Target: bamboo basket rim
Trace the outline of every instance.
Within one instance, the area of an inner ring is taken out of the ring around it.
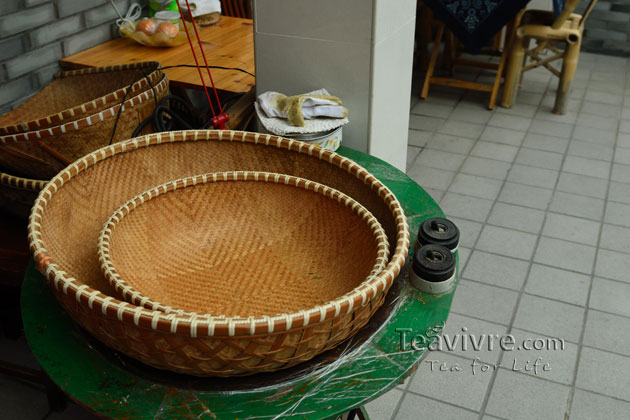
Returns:
[[[10,187],[18,190],[38,192],[42,190],[46,185],[49,181],[41,180],[31,179],[15,176],[2,172],[0,172],[0,185]]]
[[[205,314],[190,312],[160,303],[141,293],[123,279],[111,259],[111,242],[113,233],[118,224],[138,207],[164,194],[198,185],[227,181],[236,182],[263,182],[288,185],[314,192],[333,200],[349,208],[369,226],[376,240],[377,257],[369,276],[355,288],[364,287],[384,269],[389,260],[389,243],[385,231],[376,217],[358,202],[347,195],[331,187],[303,178],[290,175],[263,171],[225,171],[191,176],[167,182],[140,193],[121,205],[105,222],[98,239],[98,255],[103,273],[112,286],[127,302],[169,314],[174,313],[181,316],[189,316],[191,323],[202,317],[210,322],[230,320],[241,321],[246,319],[252,322],[266,322],[268,317],[262,316],[242,317]],[[306,312],[320,312],[335,308],[353,292],[353,290],[331,301],[297,312],[278,314],[276,315],[294,319]]]
[[[146,68],[151,69],[150,73],[130,86],[126,86],[118,89],[103,96],[73,107],[32,120],[15,124],[0,127],[0,135],[8,135],[21,133],[31,131],[33,126],[39,129],[43,125],[49,125],[54,123],[53,118],[59,119],[57,124],[72,117],[79,116],[99,107],[117,101],[123,97],[127,91],[134,92],[143,89],[147,84],[147,78],[151,79],[152,83],[155,83],[155,78],[159,76],[160,72],[160,63],[156,61],[149,61],[145,62],[133,63],[64,71],[53,74],[53,79],[61,79],[88,74],[94,74],[125,70],[142,69]]]
[[[295,331],[329,321],[342,313],[351,313],[354,307],[367,305],[378,293],[388,289],[404,265],[409,246],[409,229],[403,208],[393,193],[373,175],[355,162],[336,153],[299,141],[265,134],[226,130],[190,130],[150,134],[104,147],[83,157],[57,174],[38,195],[29,217],[28,232],[29,243],[39,269],[54,288],[75,298],[77,302],[93,311],[99,311],[106,317],[115,318],[124,323],[130,322],[138,327],[194,337],[203,336],[227,337],[280,334],[290,331]],[[54,194],[75,176],[101,161],[118,154],[161,143],[195,141],[199,140],[234,141],[265,145],[299,153],[304,153],[334,165],[353,175],[378,193],[395,217],[396,229],[396,245],[394,253],[385,269],[365,287],[355,291],[353,295],[335,308],[320,312],[304,312],[301,316],[290,320],[282,316],[268,317],[262,322],[251,322],[249,318],[242,320],[209,320],[207,316],[193,320],[188,316],[182,316],[151,310],[122,301],[98,291],[70,276],[52,258],[44,247],[41,229],[45,207]]]
[[[20,142],[33,141],[60,135],[79,130],[103,121],[108,118],[115,117],[122,106],[122,113],[127,109],[134,107],[152,99],[160,94],[168,88],[169,82],[167,75],[163,73],[160,82],[154,85],[153,89],[148,89],[133,97],[125,100],[123,104],[119,103],[111,107],[92,115],[76,120],[52,127],[22,133],[18,133],[4,136],[0,136],[0,144],[11,144]]]

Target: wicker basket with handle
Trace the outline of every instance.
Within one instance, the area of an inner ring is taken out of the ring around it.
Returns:
[[[48,128],[3,136],[0,136],[0,165],[15,173],[35,178],[48,179],[75,160],[101,147],[108,145],[115,127],[115,134],[111,143],[129,138],[142,121],[151,115],[156,105],[168,92],[168,77],[163,73],[161,80],[153,86],[125,100],[123,104],[119,103],[106,109],[79,119]],[[150,125],[143,131],[150,132]],[[122,111],[118,114],[122,106]]]
[[[78,119],[88,115],[93,114],[119,103],[129,89],[129,97],[134,96],[159,82],[162,77],[159,62],[141,62],[136,63],[76,70],[60,72],[54,75],[53,81],[24,103],[10,112],[0,116],[0,135],[15,134],[47,128]]]
[[[165,312],[191,316],[191,322],[208,314],[221,315],[215,320],[222,324],[228,316],[235,320],[268,323],[268,317],[279,315],[296,319],[305,308],[317,312],[332,308],[356,287],[378,275],[389,262],[389,244],[385,233],[377,219],[361,205],[341,192],[303,178],[268,172],[243,171],[205,174],[169,182],[139,194],[121,206],[106,222],[99,238],[99,260],[105,276],[121,298],[133,304]]]
[[[301,142],[268,135],[230,131],[201,130],[153,134],[113,145],[91,153],[60,172],[41,192],[32,210],[29,226],[29,241],[40,271],[46,276],[59,301],[79,324],[110,347],[155,367],[201,376],[230,376],[277,370],[295,365],[337,345],[360,329],[382,303],[386,293],[403,266],[409,247],[409,232],[403,209],[392,192],[366,170],[354,162],[335,153]],[[205,318],[191,320],[190,316],[152,310],[115,299],[115,292],[101,272],[97,251],[99,233],[106,219],[129,198],[155,186],[177,179],[205,172],[235,171],[278,172],[311,180],[341,191],[360,203],[379,220],[389,239],[391,258],[385,269],[367,284],[357,288],[335,307],[320,311],[303,311],[297,318],[271,317],[265,322],[235,321],[227,318],[222,322]]]
[[[21,218],[26,219],[37,196],[48,181],[28,179],[14,176],[0,172],[0,208],[1,208]]]

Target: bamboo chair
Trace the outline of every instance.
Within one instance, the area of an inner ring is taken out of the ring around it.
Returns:
[[[517,84],[521,82],[525,71],[542,66],[559,78],[553,112],[557,114],[566,114],[569,89],[577,68],[585,21],[592,10],[597,0],[591,0],[583,16],[573,12],[581,0],[567,0],[561,13],[555,18],[552,11],[534,10],[529,10],[524,13],[516,31],[505,79],[504,90],[501,105],[507,108],[511,107],[515,101],[518,88]],[[563,60],[561,70],[554,68],[550,63],[559,59]],[[530,48],[531,40],[535,40],[535,46]],[[544,57],[543,53],[552,54]],[[528,57],[532,62],[527,63]]]
[[[482,51],[482,55],[499,56],[499,63],[461,58],[458,49],[458,43],[454,35],[445,27],[444,23],[432,17],[431,21],[437,24],[437,31],[434,40],[426,75],[420,97],[426,99],[431,85],[439,85],[478,91],[489,92],[490,98],[487,109],[492,110],[495,106],[505,66],[514,28],[514,21],[509,23],[494,37],[492,49]],[[453,77],[439,77],[434,75],[440,48],[443,38],[445,42],[443,58],[446,67],[450,69],[450,75],[454,74],[455,67],[464,66],[495,70],[496,74],[493,84],[475,82],[466,80],[457,79]],[[427,6],[427,14],[432,15]],[[505,40],[502,48],[502,39]]]

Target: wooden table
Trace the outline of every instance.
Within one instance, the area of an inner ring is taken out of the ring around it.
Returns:
[[[31,262],[22,290],[22,309],[25,333],[33,353],[52,380],[76,402],[105,418],[145,420],[154,419],[218,419],[222,420],[247,419],[335,419],[342,413],[352,411],[355,415],[358,408],[399,384],[409,375],[427,353],[426,349],[401,348],[401,329],[409,330],[408,340],[420,333],[427,338],[426,345],[432,342],[446,321],[455,290],[440,295],[422,294],[410,284],[407,277],[408,263],[394,282],[383,305],[365,326],[351,339],[312,360],[282,371],[237,378],[197,378],[154,369],[107,348],[79,328],[58,304],[43,278]],[[412,244],[420,223],[430,217],[443,216],[441,209],[427,193],[405,174],[377,158],[341,146],[339,153],[356,161],[376,176],[394,192],[401,203],[409,221]]]
[[[158,61],[164,66],[184,64],[195,64],[189,45],[185,44],[177,47],[165,48],[147,47],[125,38],[118,38],[62,59],[60,63],[63,67],[80,68],[112,65],[146,61]],[[255,74],[254,62],[253,20],[222,16],[218,24],[207,27],[198,27],[208,65],[239,68]],[[217,89],[229,92],[248,92],[255,84],[255,77],[234,70],[210,69]],[[201,90],[203,88],[196,68],[172,68],[164,71],[169,77],[171,86]],[[199,63],[203,65],[203,59],[199,53],[198,46],[195,41]],[[189,23],[189,30],[193,31]]]

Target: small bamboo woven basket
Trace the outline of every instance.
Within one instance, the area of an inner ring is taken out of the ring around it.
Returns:
[[[210,319],[205,315],[215,314],[217,323],[231,322],[267,323],[270,317],[299,318],[305,310],[319,313],[340,306],[356,287],[367,286],[385,267],[389,260],[389,244],[385,233],[377,219],[357,202],[341,192],[305,179],[276,173],[244,171],[205,174],[169,182],[142,193],[123,204],[106,222],[99,239],[99,260],[105,276],[120,297],[131,303],[167,313],[190,315],[190,321]]]
[[[43,189],[47,182],[43,180],[34,180],[17,177],[4,173],[0,172],[0,208],[1,208],[19,217],[24,219],[28,218],[31,208],[39,193]]]
[[[0,116],[0,135],[8,135],[44,129],[83,117],[100,111],[120,102],[124,95],[129,89],[130,94],[136,94],[143,91],[159,82],[162,77],[159,62],[142,62],[130,64],[119,65],[60,72],[54,75],[53,81],[47,85],[39,92],[27,101],[7,114]]]
[[[200,376],[230,376],[277,370],[295,365],[337,345],[360,329],[383,302],[386,293],[405,262],[409,245],[408,225],[402,207],[392,192],[366,170],[354,162],[335,153],[301,142],[269,135],[245,132],[201,130],[152,134],[103,148],[82,158],[55,176],[40,194],[33,207],[29,222],[29,241],[39,269],[45,276],[60,302],[77,322],[97,338],[109,346],[154,367]],[[209,317],[191,320],[191,316],[152,310],[115,299],[116,293],[102,273],[98,258],[98,237],[105,221],[128,199],[157,185],[208,171],[257,171],[276,172],[311,180],[343,192],[361,204],[377,218],[389,238],[391,259],[385,269],[366,285],[357,288],[338,305],[319,311],[305,310],[296,317],[271,317],[265,322],[237,321],[226,318],[220,322]]]
[[[48,179],[75,160],[101,147],[108,145],[111,139],[113,143],[129,138],[142,121],[151,115],[156,105],[168,92],[168,77],[163,73],[159,83],[116,105],[82,118],[49,128],[3,136],[0,136],[0,165],[16,173],[35,178]],[[145,131],[150,132],[150,126],[146,126]],[[122,111],[117,115],[122,106]],[[112,140],[112,134],[116,130]]]

